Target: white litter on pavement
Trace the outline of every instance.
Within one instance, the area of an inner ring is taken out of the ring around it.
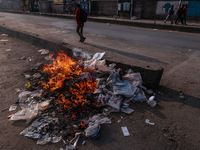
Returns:
[[[1,39],[0,41],[3,42],[7,42],[8,40]]]
[[[49,53],[49,50],[45,49],[42,49],[37,51],[44,55]]]
[[[124,136],[130,136],[130,134],[126,126],[125,127],[121,127],[121,128],[123,132]]]
[[[156,124],[149,121],[151,120],[147,119],[146,118],[145,123],[152,125],[154,125]]]

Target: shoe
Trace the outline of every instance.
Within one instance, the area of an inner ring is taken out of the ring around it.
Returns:
[[[81,40],[81,42],[84,42],[86,38],[84,36]]]

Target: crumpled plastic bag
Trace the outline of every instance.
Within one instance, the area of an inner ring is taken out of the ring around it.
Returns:
[[[47,108],[50,103],[50,100],[46,100],[48,101],[40,102],[42,103],[33,104],[26,108],[24,108],[21,110],[17,112],[13,115],[11,115],[13,116],[9,119],[13,121],[20,120],[27,120],[27,122],[29,122],[38,115],[40,111]]]
[[[20,93],[18,97],[19,97],[20,101],[20,106],[22,109],[27,108],[34,104],[36,104],[39,102],[36,102],[36,99],[40,98],[42,95],[42,91],[40,90],[41,91],[37,91],[39,90],[31,92],[29,91],[24,91]]]
[[[75,48],[73,50],[73,56],[75,56],[77,58],[82,58],[82,60],[88,60],[92,59],[92,56],[91,55],[87,53],[82,51],[81,49]]]
[[[85,130],[85,135],[86,137],[90,137],[92,138],[96,136],[100,130],[100,125],[103,124],[110,124],[111,122],[111,120],[107,117],[102,116],[98,115],[94,115],[90,120],[89,118],[89,125]]]
[[[105,54],[105,52],[101,53],[97,52],[99,53],[94,54],[92,60],[98,60],[102,59]]]
[[[53,121],[53,118],[49,116],[43,116],[45,117],[41,117],[35,120],[30,126],[23,130],[20,134],[21,135],[35,139],[38,139],[42,137],[41,132],[42,132],[42,128],[43,128],[48,125]]]
[[[110,67],[107,67],[106,62],[105,60],[101,60],[102,58],[105,54],[105,52],[101,53],[97,53],[93,55],[92,59],[85,61],[84,62],[84,68],[89,68],[93,70],[96,70],[104,72],[110,71]]]
[[[118,85],[124,85],[124,84],[121,80],[119,74],[119,73],[114,70],[113,69],[110,73],[110,75],[107,79],[107,85],[111,86],[111,87],[117,84]]]
[[[123,81],[125,82],[120,82],[120,84],[116,83],[114,87],[113,85],[114,95],[122,95],[126,97],[130,97],[134,96],[134,95],[137,90],[137,88],[135,86],[131,85],[129,81]]]
[[[130,81],[130,83],[131,83],[135,86],[137,87],[142,85],[142,79],[140,73],[128,73],[124,75],[123,78]]]
[[[44,55],[49,53],[49,50],[45,49],[40,49],[42,50],[38,50],[38,52]]]
[[[143,91],[144,90],[138,90],[137,94],[136,95],[133,99],[135,101],[142,101],[140,102],[145,101],[147,100],[146,96]]]
[[[46,126],[48,125],[55,120],[55,119],[49,116],[43,116],[45,117],[41,117],[35,120],[30,126],[23,130],[20,134],[21,135],[35,139],[38,139],[37,144],[43,145],[48,143],[51,142],[51,143],[55,143],[59,142],[62,138],[61,136],[57,136],[53,134],[48,133],[44,135],[42,135],[42,129]]]
[[[106,62],[105,60],[92,60],[88,61],[85,61],[84,64],[84,68],[89,68],[93,70],[96,70],[104,72],[110,71],[110,69],[111,68],[107,67]]]

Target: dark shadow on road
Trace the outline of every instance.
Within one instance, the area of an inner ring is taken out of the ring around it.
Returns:
[[[140,103],[134,104],[134,108],[135,112],[144,113],[145,111],[149,111],[158,117],[162,119],[166,119],[166,117],[162,112],[163,109],[166,109],[161,105],[159,103],[159,101],[171,102],[175,102],[180,104],[179,107],[179,109],[185,105],[191,106],[191,107],[200,109],[200,99],[199,97],[195,97],[190,95],[184,94],[185,98],[185,100],[183,100],[179,99],[179,91],[174,90],[163,86],[161,86],[157,89],[160,93],[164,93],[162,94],[156,94],[156,98],[157,104],[155,108],[151,108],[148,104],[142,103]]]
[[[162,95],[158,95],[158,98],[162,101],[176,102],[181,103],[184,105],[188,105],[192,107],[200,109],[200,99],[199,97],[195,97],[187,94],[184,94],[185,98],[185,100],[183,100],[179,99],[179,91],[174,90],[163,86],[160,86],[159,90],[164,94]]]
[[[147,57],[142,55],[132,53],[120,51],[115,49],[110,48],[97,45],[96,45],[89,43],[85,43],[85,45],[88,45],[102,50],[107,51],[113,52],[118,54],[123,55],[127,57],[134,58],[136,59],[145,61],[150,62],[165,64],[165,65],[168,64],[168,63],[160,61],[154,58]]]

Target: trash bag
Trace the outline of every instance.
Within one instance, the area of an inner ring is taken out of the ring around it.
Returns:
[[[135,86],[131,85],[129,81],[125,81],[123,82],[118,83],[117,81],[114,87],[113,85],[114,95],[122,95],[126,97],[130,97],[134,96],[134,95],[137,90],[137,88]]]

